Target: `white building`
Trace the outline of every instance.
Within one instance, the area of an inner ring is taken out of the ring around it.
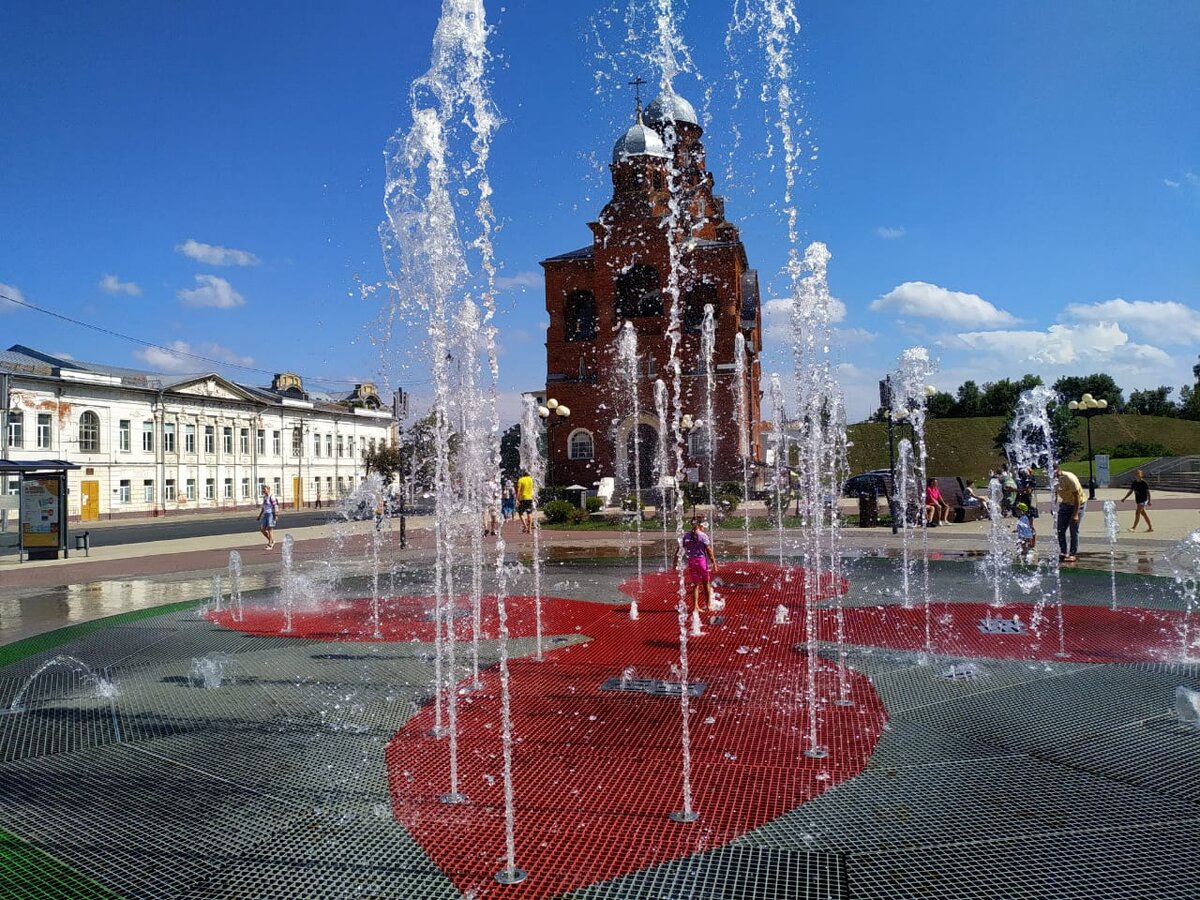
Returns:
[[[0,459],[26,460],[62,459],[82,467],[69,473],[68,516],[84,521],[128,515],[156,515],[190,511],[251,509],[257,507],[262,485],[267,484],[287,508],[327,503],[354,489],[365,475],[364,458],[368,451],[397,439],[396,425],[391,409],[382,403],[373,384],[364,383],[342,396],[306,394],[300,377],[290,373],[277,374],[269,388],[237,384],[216,374],[164,375],[60,358],[18,345],[0,353],[0,399],[5,426],[0,437]],[[6,494],[16,490],[15,482],[3,486]]]

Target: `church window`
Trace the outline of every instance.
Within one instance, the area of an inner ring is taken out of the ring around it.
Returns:
[[[569,435],[568,444],[569,458],[573,460],[589,460],[593,458],[594,448],[592,433],[583,429],[577,429]]]
[[[100,425],[98,415],[91,411],[85,411],[81,416],[79,422],[79,452],[95,453],[100,451]]]
[[[683,297],[683,330],[687,333],[699,333],[702,329],[705,305],[713,305],[714,320],[718,317],[719,309],[716,288],[710,284],[700,284],[689,289]]]
[[[596,303],[593,294],[586,290],[575,290],[568,295],[565,305],[565,337],[567,341],[582,341],[595,339],[598,328],[598,320]]]
[[[616,280],[616,307],[617,317],[622,319],[663,315],[663,303],[658,272],[654,267],[636,263],[626,271],[619,274]]]

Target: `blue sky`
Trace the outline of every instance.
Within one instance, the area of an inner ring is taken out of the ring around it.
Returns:
[[[806,130],[796,198],[803,243],[818,239],[830,246],[830,289],[845,307],[843,373],[852,419],[869,414],[877,383],[907,345],[926,344],[940,361],[939,388],[1007,376],[1111,373],[1125,389],[1188,383],[1200,349],[1200,6],[1184,2],[927,2],[799,3],[795,79]],[[359,292],[384,278],[376,227],[382,217],[383,149],[390,134],[407,126],[407,85],[427,68],[438,4],[431,0],[378,3],[49,3],[11,0],[0,7],[0,36],[7,56],[0,91],[0,278],[4,292],[66,316],[162,345],[268,371],[297,370],[308,378],[404,384],[420,398],[429,367],[392,353],[381,366],[378,295]],[[544,308],[538,260],[589,243],[587,227],[609,195],[607,157],[633,113],[626,76],[659,77],[620,56],[623,5],[511,0],[504,9],[492,4],[495,101],[506,121],[495,138],[491,171],[500,220],[502,375],[508,421],[516,419],[516,396],[544,378]],[[764,63],[747,47],[731,62],[724,44],[732,1],[694,0],[678,12],[694,65],[675,85],[707,118],[708,162],[760,275],[768,310],[768,368],[790,369],[781,268],[788,252],[779,155],[765,155],[764,109],[754,92]],[[154,351],[0,301],[0,340],[120,365],[180,371],[220,368]],[[740,75],[752,88],[736,108],[729,88]],[[226,368],[235,379],[260,382],[268,376]],[[421,336],[400,334],[394,346],[412,347]]]

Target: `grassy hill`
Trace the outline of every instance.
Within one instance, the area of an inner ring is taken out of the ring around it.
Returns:
[[[963,419],[931,419],[927,421],[928,471],[932,474],[981,478],[1004,461],[993,445],[1004,421],[1000,416]],[[1161,444],[1174,455],[1200,454],[1200,422],[1172,418],[1113,414],[1095,417],[1092,421],[1092,443],[1097,453],[1122,443],[1137,440]],[[867,422],[850,426],[850,471],[854,473],[888,466],[887,427],[881,423]],[[1086,424],[1081,419],[1077,423],[1076,436],[1083,448],[1076,458],[1086,460]],[[908,426],[899,426],[894,429],[896,443],[912,434]]]

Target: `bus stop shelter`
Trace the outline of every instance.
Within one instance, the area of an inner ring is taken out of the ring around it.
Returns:
[[[45,559],[68,558],[67,533],[67,472],[81,467],[63,460],[0,460],[0,480],[6,485],[14,475],[19,479],[16,495],[5,492],[0,497],[0,523],[5,545],[9,546],[10,518],[15,520],[16,540],[19,561]]]

